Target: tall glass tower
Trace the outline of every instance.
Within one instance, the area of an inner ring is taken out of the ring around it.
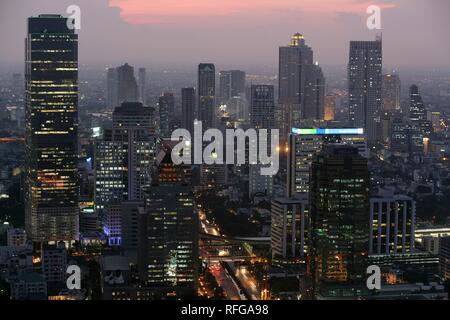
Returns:
[[[303,119],[310,119],[321,120],[324,116],[325,79],[320,66],[314,62],[313,49],[306,44],[305,37],[299,33],[295,33],[291,38],[289,45],[279,47],[279,95],[278,99],[279,107],[279,111],[278,121],[281,132],[282,140],[286,141],[291,128],[299,125],[299,121]]]
[[[333,295],[360,295],[366,272],[368,251],[369,215],[369,173],[367,165],[367,159],[359,155],[357,147],[331,144],[326,146],[320,154],[316,156],[312,163],[310,183],[311,251],[310,258],[314,292],[318,295],[324,296]]]
[[[28,18],[28,34],[26,40],[26,87],[25,91],[26,125],[26,186],[25,190],[26,212],[26,230],[34,242],[71,241],[78,239],[78,185],[77,181],[78,117],[78,37],[74,29],[70,29],[67,23],[68,19],[58,15],[40,15]]]
[[[377,136],[377,124],[379,121],[379,116],[382,106],[382,41],[379,37],[376,41],[350,41],[350,49],[348,71],[349,111],[349,117],[350,125],[357,127],[364,127],[367,134],[369,144],[372,145],[376,142]]]
[[[205,63],[201,63],[198,68],[198,115],[197,113],[198,120],[202,121],[204,130],[212,127],[215,114],[215,68],[214,64]]]

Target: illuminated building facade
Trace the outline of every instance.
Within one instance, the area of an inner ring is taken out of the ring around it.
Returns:
[[[175,292],[176,296],[193,296],[196,292],[198,253],[198,218],[194,206],[194,200],[190,178],[190,166],[175,166],[171,159],[171,148],[160,151],[156,159],[157,166],[153,175],[154,179],[151,186],[147,190],[144,205],[139,211],[138,248],[138,261],[140,280],[147,286],[162,294]]]
[[[312,161],[310,191],[311,241],[311,271],[315,293],[324,294],[328,284],[347,284],[356,285],[365,279],[369,238],[369,173],[366,159],[359,154],[357,148],[351,146],[335,145],[329,145]]]
[[[410,110],[409,114],[411,123],[424,135],[429,135],[432,130],[432,122],[428,120],[428,113],[426,108],[423,102],[422,96],[420,95],[418,87],[415,85],[410,86]]]
[[[338,143],[346,145],[351,145],[357,148],[360,155],[367,157],[367,141],[362,128],[305,128],[303,129],[293,128],[289,137],[289,144],[287,166],[287,197],[291,197],[297,194],[305,193],[309,192],[310,182],[310,167],[314,156],[320,153],[324,145],[332,143]]]
[[[74,30],[67,27],[67,19],[59,15],[39,15],[41,16],[28,18],[28,35],[26,39],[26,94],[25,98],[26,120],[26,179],[25,194],[26,230],[34,242],[55,242],[61,240],[69,242],[79,238],[78,218],[79,214],[78,201],[77,165],[78,157],[78,37]]]
[[[95,210],[102,215],[102,210],[107,202],[119,202],[127,200],[142,200],[144,196],[144,188],[149,185],[151,178],[150,167],[154,160],[155,154],[156,139],[154,134],[155,128],[153,108],[146,107],[139,103],[124,103],[119,107],[115,108],[113,115],[113,128],[105,129],[103,135],[96,140],[95,169]]]
[[[109,202],[105,205],[104,212],[104,229],[108,242],[108,246],[119,246],[127,250],[137,250],[138,216],[138,208],[143,205],[143,201],[122,201],[120,202]]]
[[[400,77],[396,74],[387,74],[383,76],[382,88],[383,100],[383,111],[389,111],[400,110],[401,108],[400,102],[401,86],[401,82]]]
[[[349,98],[349,118],[351,126],[364,128],[367,134],[368,141],[370,145],[376,142],[377,136],[377,118],[382,106],[382,41],[381,38],[374,41],[350,41],[350,49],[348,70]]]
[[[415,219],[416,214],[415,201],[410,197],[399,195],[385,196],[374,197],[370,199],[370,224],[369,247],[369,254],[384,255],[406,254],[414,252],[415,234]]]
[[[390,149],[395,152],[412,153],[422,153],[424,150],[424,136],[421,130],[414,124],[410,122],[405,121],[400,118],[393,118],[391,128],[390,145]]]
[[[293,198],[276,198],[272,200],[271,207],[271,238],[272,260],[282,263],[300,261],[305,258],[307,246],[307,234],[309,227],[308,204],[308,200],[307,196]]]

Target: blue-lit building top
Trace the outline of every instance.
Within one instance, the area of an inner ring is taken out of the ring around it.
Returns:
[[[364,129],[362,128],[292,128],[291,132],[294,134],[303,135],[363,135],[364,133]]]

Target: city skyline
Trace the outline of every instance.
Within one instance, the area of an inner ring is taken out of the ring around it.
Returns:
[[[0,300],[172,300],[182,306],[175,311],[182,315],[223,314],[253,306],[234,300],[250,301],[266,315],[276,314],[271,300],[448,300],[450,289],[450,70],[445,71],[448,41],[435,42],[444,25],[439,23],[445,3],[434,0],[432,29],[421,30],[422,19],[410,28],[415,41],[400,33],[393,44],[383,29],[371,30],[366,11],[382,9],[382,26],[400,12],[427,11],[413,0],[380,0],[373,4],[363,0],[282,0],[241,1],[173,0],[102,0],[72,4],[74,15],[57,13],[54,0],[40,0],[41,8],[33,9],[30,0],[17,0],[23,7],[17,12],[34,11],[24,18],[15,15],[27,29],[20,34],[6,18],[0,36],[8,29],[5,54],[0,61],[5,66],[18,38],[26,40],[21,51],[22,71],[0,69]],[[298,13],[299,7],[306,18],[296,29],[275,19],[285,12]],[[228,300],[225,311],[201,305],[207,300]],[[333,72],[325,71],[327,61],[346,61]],[[170,63],[170,70],[157,71],[148,65],[164,62]],[[441,73],[436,75],[426,61],[436,58]],[[390,70],[389,61],[401,59],[404,69]],[[191,73],[181,71],[176,63],[189,63]],[[271,59],[277,66],[253,67]],[[169,35],[167,28],[178,28],[177,38]],[[419,64],[427,73],[411,75]],[[320,34],[329,28],[337,30],[334,36]],[[348,27],[353,26],[343,33],[341,22]],[[117,16],[108,21],[112,9]]]

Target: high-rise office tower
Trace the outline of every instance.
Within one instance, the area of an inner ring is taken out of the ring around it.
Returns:
[[[26,94],[25,98],[26,120],[26,179],[25,192],[26,230],[34,242],[63,241],[77,240],[79,228],[78,189],[77,165],[78,159],[78,37],[74,30],[67,27],[67,19],[59,15],[41,15],[28,18],[28,34],[26,40]]]
[[[138,73],[138,99],[142,104],[146,105],[147,86],[147,82],[146,69],[144,68],[139,68]]]
[[[424,150],[424,136],[421,130],[415,125],[400,118],[394,118],[391,125],[390,140],[390,149],[395,152],[412,153],[422,153]]]
[[[315,295],[328,296],[334,290],[333,286],[342,284],[358,286],[365,282],[369,237],[369,173],[367,163],[367,159],[359,155],[357,148],[351,146],[329,145],[313,160],[311,170],[310,197],[311,235],[311,270]]]
[[[385,255],[408,254],[414,252],[414,244],[415,220],[416,214],[415,201],[410,197],[399,195],[392,195],[384,196],[380,195],[370,199],[370,214],[369,255]]]
[[[314,157],[321,152],[323,147],[328,144],[337,144],[350,145],[356,147],[362,156],[367,157],[367,141],[362,128],[325,128],[303,128],[301,129],[293,128],[289,137],[287,164],[287,177],[286,196],[291,197],[303,193],[308,193],[310,185],[310,168]],[[325,122],[320,124],[325,126]]]
[[[274,87],[271,85],[252,85],[251,88],[250,119],[252,129],[253,128],[258,129],[273,129],[275,126],[275,112],[274,91]]]
[[[118,86],[118,103],[121,104],[124,102],[138,102],[138,88],[136,80],[134,74],[134,68],[127,63],[117,68]]]
[[[400,101],[401,87],[401,82],[400,77],[396,74],[387,74],[383,76],[382,88],[383,102],[383,110],[388,111],[397,111],[401,109]]]
[[[139,71],[139,87],[134,75],[134,68],[127,63],[116,68],[108,68],[107,73],[107,106],[113,110],[124,102],[137,102],[142,100],[141,93],[141,84],[145,89],[145,69],[141,68]]]
[[[226,104],[230,99],[234,97],[238,97],[245,94],[245,79],[246,75],[244,71],[238,70],[231,70],[229,71],[221,71],[219,74],[219,92],[220,100],[221,104]]]
[[[173,93],[168,92],[164,92],[162,96],[160,96],[158,101],[159,115],[159,129],[161,137],[167,138],[171,136],[172,131],[171,124],[171,120],[173,119],[175,110],[175,101]]]
[[[417,128],[425,135],[429,135],[432,130],[432,123],[428,119],[427,110],[423,102],[422,96],[420,95],[418,87],[415,85],[410,86],[410,110],[409,114],[411,123]]]
[[[213,127],[215,116],[215,68],[214,64],[206,63],[200,63],[198,69],[198,101],[197,120],[202,121],[203,131]]]
[[[267,129],[269,134],[271,129],[275,129],[275,112],[274,91],[274,87],[271,85],[252,85],[251,87],[250,122],[251,128],[258,129]],[[273,189],[273,176],[260,174],[261,168],[261,164],[249,164],[249,195],[252,196],[258,193],[263,193],[271,196]],[[268,149],[270,145],[270,142],[268,142]]]
[[[377,124],[382,105],[382,40],[380,38],[374,41],[350,41],[350,50],[348,70],[349,96],[349,121],[352,126],[365,128],[370,146],[375,143],[377,139]]]
[[[142,200],[144,196],[144,188],[149,185],[151,179],[150,168],[155,156],[155,147],[154,108],[144,107],[141,103],[136,102],[132,103],[124,103],[113,111],[113,127],[104,130],[103,137],[97,139],[95,147],[95,202],[96,212],[102,213],[107,202],[120,202],[128,200]]]
[[[117,69],[115,68],[108,68],[107,71],[107,76],[106,91],[107,97],[106,99],[107,107],[113,110],[113,109],[119,105],[118,100],[118,76]]]
[[[308,200],[307,196],[293,198],[276,198],[271,201],[271,248],[273,261],[279,263],[300,261],[305,258],[308,243],[307,239],[307,235],[309,227]]]
[[[305,81],[303,101],[301,111],[302,119],[310,119],[323,120],[324,116],[325,88],[325,79],[322,70],[317,62],[314,64],[304,66],[306,75],[305,76],[306,81]]]
[[[165,150],[161,150],[157,157],[157,166],[152,184],[147,190],[144,206],[139,213],[139,224],[138,261],[140,280],[148,287],[163,296],[174,293],[178,296],[194,297],[196,291],[198,255],[198,218],[194,206],[194,199],[190,182],[190,166],[182,165],[178,166],[174,165],[171,159],[171,148]]]
[[[263,166],[259,164],[249,164],[249,196],[252,197],[256,195],[256,194],[260,194],[264,195],[271,196],[273,192],[273,176],[267,175],[261,175],[261,169]]]
[[[129,254],[132,251],[136,252],[138,240],[138,208],[143,205],[143,200],[137,200],[131,201],[125,200],[127,201],[113,201],[106,203],[103,212],[104,212],[103,221],[103,229],[107,237],[108,247],[119,246],[128,251]]]
[[[42,246],[41,259],[42,269],[42,273],[48,283],[62,283],[66,280],[67,260],[67,251],[64,243],[65,242],[61,241],[56,244]]]
[[[182,88],[181,92],[182,106],[182,128],[187,129],[193,136],[193,128],[195,116],[195,89],[191,87],[189,88]]]
[[[304,36],[296,32],[291,38],[290,44],[279,48],[279,95],[278,100],[282,117],[278,119],[282,137],[286,139],[291,128],[298,125],[298,121],[302,119],[323,119],[324,109],[324,93],[325,81],[320,67],[314,63],[312,49],[306,45]]]

